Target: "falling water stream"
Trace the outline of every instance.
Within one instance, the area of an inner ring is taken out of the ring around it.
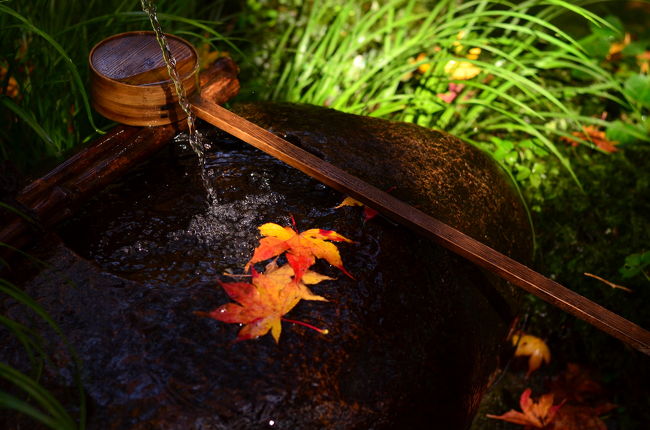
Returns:
[[[195,116],[191,108],[183,83],[176,66],[176,60],[170,48],[157,16],[155,4],[152,0],[141,0],[142,9],[148,16],[162,52],[163,59],[167,67],[168,72],[176,90],[180,107],[187,116],[189,143],[191,147],[198,157],[200,173],[203,184],[207,192],[208,202],[211,203],[216,200],[216,195],[214,189],[211,184],[205,165],[205,149],[200,136],[196,131],[195,120]]]

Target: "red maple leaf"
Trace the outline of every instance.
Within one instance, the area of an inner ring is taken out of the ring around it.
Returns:
[[[607,425],[599,416],[617,407],[616,405],[607,403],[596,407],[569,405],[565,405],[558,412],[552,425],[548,430],[607,430]]]
[[[554,419],[562,404],[553,406],[553,394],[546,394],[541,396],[537,402],[533,401],[531,397],[532,390],[528,387],[522,394],[520,398],[520,405],[522,412],[511,410],[499,416],[488,414],[487,417],[506,421],[525,426],[525,429],[546,428]]]
[[[590,374],[586,369],[575,363],[568,363],[565,371],[553,378],[549,385],[550,390],[554,394],[556,399],[564,399],[571,403],[582,404],[589,403],[603,398],[605,391],[600,383],[592,379]]]

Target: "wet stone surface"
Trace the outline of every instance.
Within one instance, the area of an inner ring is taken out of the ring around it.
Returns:
[[[207,132],[211,147],[207,161],[218,195],[218,202],[207,206],[193,155],[177,142],[88,203],[75,218],[58,231],[66,244],[42,244],[38,255],[52,265],[24,283],[25,289],[52,314],[83,359],[85,384],[90,404],[89,429],[298,429],[331,428],[354,429],[431,428],[466,429],[498,361],[499,352],[515,309],[513,291],[455,255],[380,217],[364,223],[360,207],[333,208],[345,197],[252,148],[214,130]],[[239,112],[381,188],[397,187],[392,193],[514,257],[525,261],[531,240],[522,208],[500,174],[484,155],[447,135],[405,125],[294,105],[239,106]],[[230,300],[216,282],[224,272],[241,273],[259,238],[257,227],[267,221],[288,225],[293,214],[299,229],[331,228],[357,242],[339,245],[345,266],[355,277],[354,281],[321,261],[315,270],[337,278],[312,287],[330,302],[302,302],[287,316],[329,329],[328,336],[284,322],[279,346],[268,336],[252,341],[232,343],[240,327],[193,315],[194,310],[209,311]],[[70,386],[69,357],[61,353],[46,370],[46,380],[54,386]],[[0,357],[18,361],[15,344],[0,348]],[[47,350],[62,351],[62,341],[51,335]],[[29,319],[17,306],[8,310],[16,319]]]

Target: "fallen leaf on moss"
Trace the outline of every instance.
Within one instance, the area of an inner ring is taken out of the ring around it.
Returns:
[[[347,206],[351,207],[355,206],[359,206],[363,207],[365,205],[364,204],[356,200],[351,197],[346,197],[340,204],[334,207],[336,209]]]
[[[444,68],[445,73],[453,80],[466,80],[471,79],[478,75],[481,71],[481,69],[472,63],[465,61],[449,60]]]
[[[588,401],[590,402],[603,396],[604,390],[600,384],[593,380],[589,372],[581,366],[575,363],[568,363],[565,371],[553,378],[549,386],[551,391],[557,400],[566,400],[567,402],[580,404]]]
[[[531,398],[532,391],[528,387],[522,394],[520,398],[520,404],[521,412],[515,410],[511,410],[502,415],[495,415],[487,414],[487,417],[501,420],[525,426],[525,429],[539,429],[548,428],[547,426],[553,422],[558,411],[563,404],[553,406],[553,394],[548,394],[542,395],[536,403]]]
[[[610,45],[609,51],[606,57],[607,60],[611,60],[616,55],[621,53],[625,47],[631,43],[631,37],[630,33],[625,33],[624,40],[615,42]]]
[[[20,96],[19,85],[15,78],[13,76],[9,76],[8,79],[6,77],[8,70],[0,65],[0,83],[5,83],[5,87],[0,87],[0,95],[5,95],[11,98],[17,99]]]
[[[607,425],[599,416],[604,414],[616,408],[618,406],[609,403],[596,407],[565,405],[558,411],[554,421],[548,430],[607,430]]]
[[[305,271],[315,263],[316,258],[324,259],[329,263],[342,271],[351,278],[354,278],[344,267],[337,247],[332,242],[352,242],[351,240],[331,230],[315,229],[306,230],[300,234],[290,227],[285,227],[272,223],[267,223],[258,228],[264,237],[260,240],[260,244],[255,250],[254,255],[245,267],[245,271],[249,269],[251,265],[277,256],[285,252],[288,261],[295,273],[295,280],[300,281]]]
[[[541,366],[543,362],[550,363],[551,355],[549,348],[543,340],[535,336],[521,332],[517,332],[512,337],[512,342],[513,346],[516,346],[515,355],[516,357],[523,356],[529,356],[527,377]]]
[[[578,139],[592,142],[595,146],[604,151],[610,153],[616,152],[618,150],[616,146],[618,142],[607,140],[606,133],[595,126],[589,125],[583,127],[582,131],[572,133],[572,135],[578,138]],[[573,146],[578,146],[579,144],[578,140],[573,139],[566,137],[562,137],[561,140],[569,143]]]
[[[476,48],[471,48],[466,56],[467,59],[473,60],[477,60],[479,57],[482,51],[481,48],[480,48],[474,47]]]

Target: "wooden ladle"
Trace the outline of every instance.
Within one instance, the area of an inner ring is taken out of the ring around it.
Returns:
[[[172,53],[178,58],[178,69],[190,97],[192,109],[198,117],[267,153],[327,185],[377,210],[387,217],[428,237],[444,247],[559,308],[587,322],[650,356],[650,332],[461,232],[354,176],[332,165],[203,97],[194,77],[198,68],[198,57],[195,50],[187,41],[169,35]],[[179,120],[184,117],[175,105],[177,100],[162,61],[162,56],[152,32],[136,32],[117,35],[99,43],[90,53],[90,62],[93,75],[92,86],[93,103],[100,113],[113,120],[132,125],[156,125]]]

